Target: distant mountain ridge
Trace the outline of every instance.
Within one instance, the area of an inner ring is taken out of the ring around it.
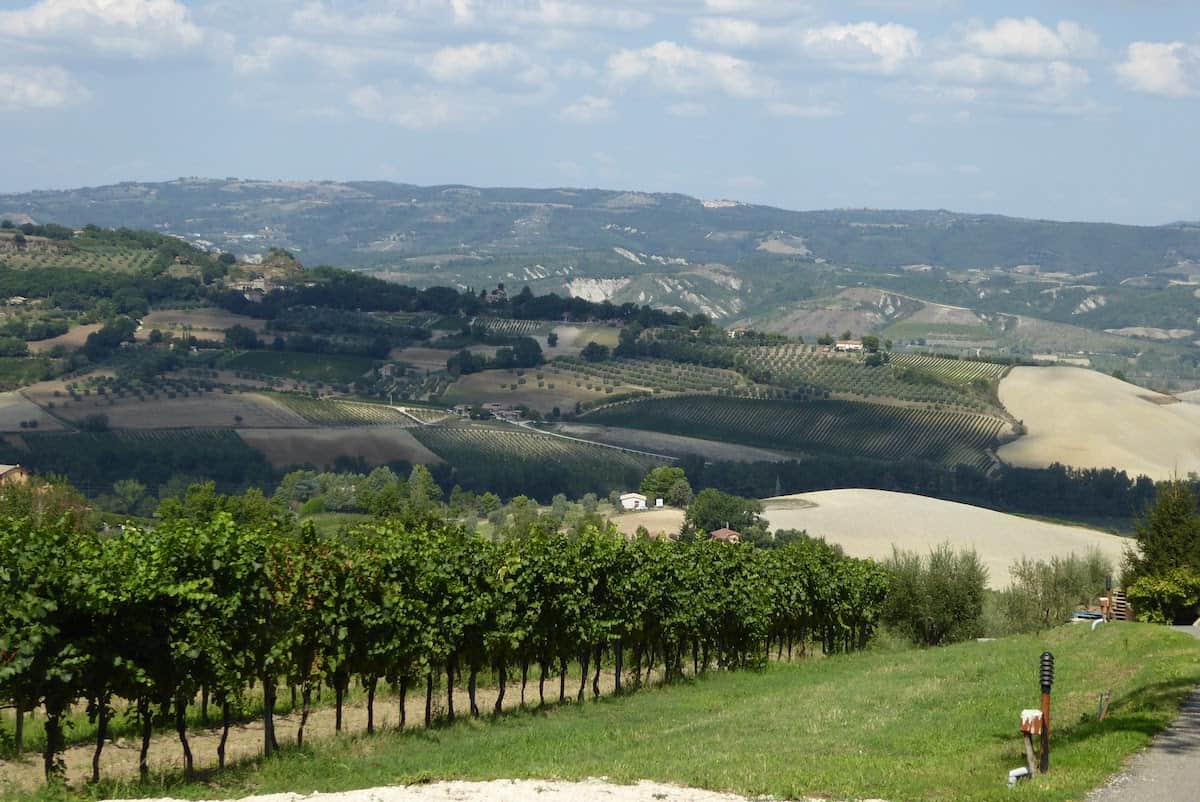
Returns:
[[[127,226],[170,233],[243,255],[280,247],[300,252],[304,261],[411,272],[413,257],[444,256],[446,263],[520,253],[598,251],[729,265],[757,259],[800,258],[867,269],[889,269],[926,264],[955,269],[1037,265],[1042,272],[1093,273],[1117,281],[1200,259],[1200,228],[1179,224],[1152,227],[1050,221],[945,211],[848,209],[796,211],[733,202],[706,202],[685,195],[590,189],[480,188],[460,185],[422,186],[389,182],[265,181],[234,179],[180,179],[156,183],[126,182],[109,186],[0,195],[0,214],[71,225]]]

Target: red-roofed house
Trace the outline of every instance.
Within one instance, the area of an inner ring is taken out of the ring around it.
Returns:
[[[711,539],[735,544],[740,543],[741,533],[726,527],[710,532]]]

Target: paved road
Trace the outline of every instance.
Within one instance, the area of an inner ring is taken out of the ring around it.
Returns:
[[[1087,802],[1200,802],[1200,689],[1183,704],[1179,718],[1163,733],[1155,739],[1149,749],[1133,758],[1124,772],[1104,787],[1094,792],[1087,798]],[[1175,627],[1180,630],[1200,638],[1200,627]]]

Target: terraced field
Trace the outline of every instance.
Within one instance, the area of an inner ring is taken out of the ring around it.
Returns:
[[[508,336],[534,336],[547,333],[553,328],[553,324],[536,320],[524,320],[501,318],[484,318],[480,317],[472,319],[471,326],[482,325],[491,333]]]
[[[419,426],[419,420],[399,409],[380,404],[332,399],[316,399],[299,395],[279,394],[273,397],[286,407],[302,417],[308,422],[318,426]]]
[[[959,384],[968,384],[979,379],[990,380],[997,380],[1003,377],[1010,366],[981,361],[948,359],[926,354],[897,353],[892,355],[891,361],[894,366],[913,367],[928,371],[948,381]]]
[[[645,473],[665,461],[608,447],[518,429],[482,426],[435,426],[412,428],[413,435],[426,447],[456,468],[458,481],[465,487],[476,487],[503,494],[507,488],[536,487],[553,488],[552,492],[582,495],[586,492],[604,492],[637,486]]]
[[[966,392],[966,386],[975,378],[998,378],[1004,367],[983,363],[965,362],[924,355],[893,355],[891,364],[868,366],[860,355],[829,354],[811,345],[787,344],[774,346],[758,346],[735,349],[735,360],[741,371],[759,381],[795,389],[817,389],[866,397],[891,397],[907,401],[952,405],[981,410],[986,409],[986,403]]]
[[[545,367],[545,373],[557,381],[573,383],[577,386],[631,386],[666,392],[708,392],[745,390],[751,387],[751,383],[735,371],[711,368],[659,359],[618,359],[597,363],[569,357],[561,357]]]
[[[582,416],[588,422],[735,442],[748,445],[806,453],[830,453],[890,460],[919,459],[950,465],[969,464],[984,468],[992,464],[986,450],[993,446],[1005,422],[998,417],[960,412],[845,401],[773,401],[705,396],[693,396],[625,402],[607,406]]]

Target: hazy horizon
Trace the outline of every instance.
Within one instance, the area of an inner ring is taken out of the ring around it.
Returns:
[[[943,211],[963,215],[987,215],[1030,220],[1044,220],[1049,222],[1124,225],[1149,228],[1179,224],[1200,223],[1200,220],[1178,218],[1156,222],[1127,222],[1115,220],[1032,216],[996,210],[985,211],[973,208],[854,206],[798,207],[753,201],[731,196],[704,196],[668,189],[647,189],[627,186],[577,185],[484,184],[456,181],[438,181],[423,183],[398,179],[365,177],[343,178],[267,177],[259,176],[207,176],[193,175],[168,178],[127,179],[93,185],[51,186],[11,191],[0,189],[0,197],[42,192],[66,192],[99,188],[124,184],[164,184],[187,180],[311,184],[344,184],[375,182],[426,188],[460,186],[466,188],[483,190],[582,191],[621,192],[647,194],[683,195],[703,201],[717,200],[734,201],[745,205],[770,207],[790,212],[861,211],[886,212],[890,211],[923,212]]]

